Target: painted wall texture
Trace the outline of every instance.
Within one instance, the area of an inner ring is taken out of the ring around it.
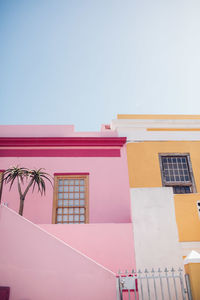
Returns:
[[[18,154],[7,158],[6,154],[10,151],[17,151],[22,150],[26,153],[30,148],[32,152],[33,147],[27,146],[0,146],[0,152],[2,155],[0,158],[0,169],[6,169],[11,166],[15,165],[23,166],[29,168],[44,168],[52,177],[54,173],[80,173],[85,172],[89,173],[89,223],[128,223],[131,221],[130,212],[130,202],[128,176],[126,146],[112,145],[109,144],[110,138],[114,138],[118,139],[116,131],[106,130],[105,126],[100,133],[75,133],[72,126],[0,126],[0,136],[3,138],[8,137],[7,142],[9,142],[9,137],[54,137],[79,138],[79,143],[83,146],[40,146],[34,147],[34,151],[49,150],[53,150],[71,151],[70,157],[67,153],[62,157],[45,157],[35,156],[31,154],[23,157]],[[53,188],[47,182],[47,189],[46,194],[43,198],[36,192],[29,192],[26,198],[24,208],[24,216],[35,223],[52,224]],[[9,193],[9,186],[3,185],[2,201],[6,203],[8,207],[18,211],[19,203],[18,194],[16,184]],[[100,151],[100,156],[93,153],[94,157],[89,154],[81,158],[81,154],[75,157],[73,155],[77,151]],[[96,146],[94,145],[84,146],[84,141],[87,136],[95,139]],[[103,146],[98,144],[98,139],[106,137],[108,140],[104,139]],[[103,150],[110,151],[108,155],[101,155]],[[116,149],[120,155],[111,155]]]
[[[110,270],[117,274],[119,269],[124,270],[132,268],[135,268],[134,253],[134,249],[132,229],[132,224],[63,224],[57,224],[56,226],[52,224],[44,224],[39,226],[48,232],[52,234],[65,242],[72,247],[78,250]]]
[[[200,249],[200,221],[197,209],[197,203],[200,199],[200,137],[200,115],[118,115],[117,119],[112,121],[111,129],[117,130],[119,136],[127,136],[127,153],[129,176],[129,183],[131,188],[147,188],[162,187],[161,168],[159,158],[159,154],[173,154],[177,153],[182,154],[189,154],[194,178],[195,191],[191,194],[174,194],[174,200],[176,219],[179,236],[179,241],[182,242],[183,252],[188,254],[187,248],[192,248],[195,241],[195,249]],[[186,246],[186,242],[191,243]]]
[[[184,268],[181,253],[181,249],[178,237],[178,230],[177,230],[175,214],[172,188],[131,188],[131,197],[132,217],[134,237],[134,241],[136,256],[136,262],[137,268],[146,269],[159,268],[160,266],[163,270],[166,266],[172,266],[177,269],[180,267]]]
[[[7,208],[0,206],[0,234],[1,238],[0,249],[0,286],[11,286],[10,296],[10,300],[22,299],[31,300],[42,300],[65,299],[73,300],[76,299],[84,300],[89,299],[105,299],[116,300],[116,281],[115,274],[71,247],[62,241],[49,234],[39,227]]]
[[[200,149],[200,142],[196,141],[171,141],[167,142],[153,142],[133,143],[127,144],[127,150],[129,174],[129,179],[130,187],[162,187],[161,170],[160,171],[159,153],[189,153],[192,165],[192,168],[197,192],[200,192],[200,155],[199,157]],[[179,233],[179,237],[180,241],[200,241],[200,221],[198,216],[196,203],[200,198],[200,193],[195,193],[193,194],[175,194],[174,198],[176,217]]]

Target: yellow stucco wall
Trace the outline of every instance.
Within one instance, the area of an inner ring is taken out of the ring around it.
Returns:
[[[130,187],[162,187],[162,183],[159,159],[159,153],[189,153],[192,165],[193,173],[196,185],[196,190],[200,193],[200,142],[196,141],[175,141],[149,142],[143,142],[127,143],[127,152],[129,175]],[[198,216],[196,203],[200,198],[200,194],[183,194],[175,195],[175,209],[180,241],[200,241],[200,220]]]
[[[185,265],[185,271],[188,275],[189,273],[190,283],[192,294],[193,300],[199,300],[200,298],[200,263],[190,263]]]

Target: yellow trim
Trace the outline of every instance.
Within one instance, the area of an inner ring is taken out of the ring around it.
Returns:
[[[174,114],[170,115],[156,114],[123,114],[118,114],[117,117],[117,119],[180,119],[200,119],[200,115],[180,115]]]
[[[200,131],[200,128],[147,128],[147,131]]]
[[[185,270],[186,274],[189,274],[191,288],[193,300],[199,300],[200,298],[200,263],[190,263],[185,265]]]

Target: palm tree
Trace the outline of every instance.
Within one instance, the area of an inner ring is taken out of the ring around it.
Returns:
[[[13,184],[17,179],[18,190],[20,198],[19,214],[22,216],[23,215],[24,201],[27,194],[31,187],[33,192],[36,186],[38,190],[38,191],[41,195],[45,194],[46,188],[45,184],[45,180],[47,180],[52,184],[50,177],[51,176],[47,173],[42,171],[43,169],[41,168],[37,170],[37,169],[30,170],[24,167],[15,166],[8,169],[4,172],[4,177],[3,181],[5,181],[5,183],[10,183],[10,188],[11,190]],[[27,185],[23,193],[22,189],[22,185],[24,185],[25,180],[27,184]]]

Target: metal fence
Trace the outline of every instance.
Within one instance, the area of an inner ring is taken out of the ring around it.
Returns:
[[[173,268],[169,271],[166,267],[163,271],[160,268],[157,270],[152,269],[150,272],[146,268],[143,273],[141,270],[129,272],[127,270],[123,273],[119,271],[117,279],[117,285],[118,299],[121,300],[178,300],[192,300],[192,297],[190,287],[188,274],[184,280],[183,269],[178,269],[176,272]]]

